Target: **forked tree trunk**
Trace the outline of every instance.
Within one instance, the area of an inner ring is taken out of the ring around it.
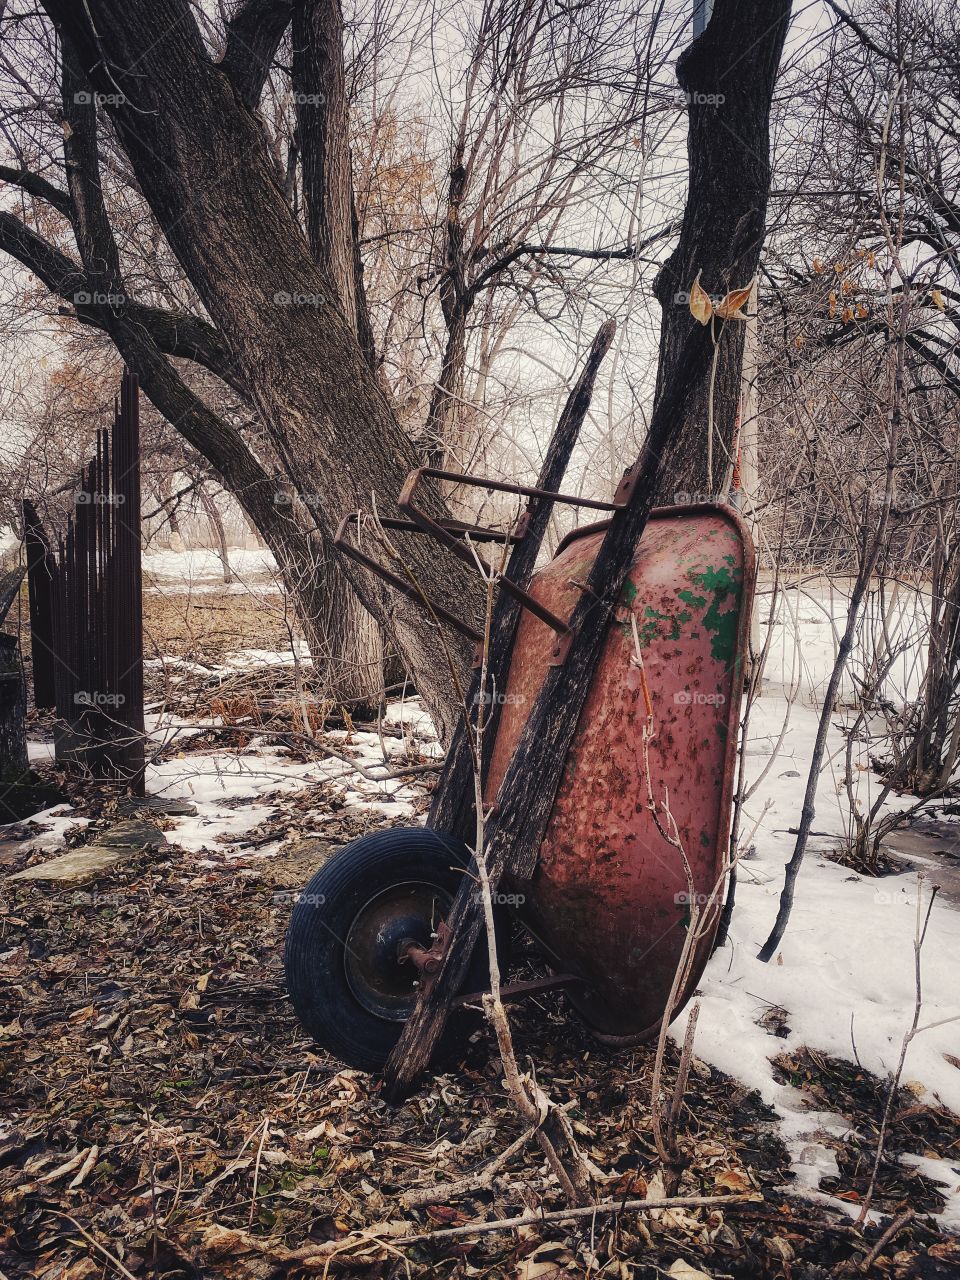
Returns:
[[[367,362],[373,367],[374,355],[356,233],[343,47],[343,24],[339,0],[300,0],[294,4],[292,23],[292,76],[308,241],[315,260],[334,282],[345,320],[357,336]],[[326,552],[310,584],[304,584],[312,598],[313,656],[323,673],[321,682],[324,692],[341,701],[376,700],[388,678],[384,670],[384,638],[382,628],[359,599],[337,554]]]
[[[405,475],[418,461],[373,371],[339,299],[336,280],[317,263],[285,199],[283,181],[265,147],[259,123],[244,98],[236,71],[211,63],[188,0],[90,0],[80,7],[69,0],[45,0],[45,9],[77,51],[84,73],[101,93],[144,196],[228,350],[232,376],[252,404],[289,483],[301,493],[320,497],[311,508],[326,550],[343,512],[369,507],[375,494],[382,513],[390,514]],[[394,595],[356,566],[344,567],[364,603],[389,632],[446,737],[455,725],[455,702],[444,664],[437,661],[436,630],[415,604]],[[397,540],[409,571],[451,611],[478,620],[482,591],[466,567],[412,537]],[[467,664],[467,645],[452,637],[447,641],[456,662]],[[440,498],[432,498],[433,513],[445,514]],[[244,503],[267,537],[265,526]]]

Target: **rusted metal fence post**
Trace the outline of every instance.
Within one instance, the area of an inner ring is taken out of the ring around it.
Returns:
[[[139,404],[137,376],[124,371],[112,431],[98,430],[96,455],[84,468],[72,515],[54,558],[36,516],[28,523],[25,503],[32,623],[36,598],[39,630],[34,633],[34,663],[46,649],[51,653],[54,696],[57,714],[56,756],[58,763],[76,767],[97,778],[119,780],[140,795],[144,786],[144,749],[141,549],[140,545]],[[41,706],[48,690],[35,677],[35,704]],[[50,604],[48,629],[44,611],[45,592]],[[41,679],[47,678],[41,661]]]
[[[55,683],[55,666],[53,644],[53,583],[56,572],[56,562],[37,510],[29,499],[24,499],[22,506],[24,536],[27,558],[34,706],[38,709],[52,709],[56,706]]]

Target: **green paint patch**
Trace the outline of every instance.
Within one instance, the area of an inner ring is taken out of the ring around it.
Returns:
[[[706,568],[689,576],[691,583],[705,591],[712,600],[702,620],[705,630],[711,634],[711,654],[715,661],[729,663],[735,656],[739,614],[738,606],[741,589],[741,571],[732,555],[724,559],[732,564]]]
[[[735,659],[738,618],[738,606],[741,590],[741,570],[734,555],[726,555],[722,564],[688,572],[687,577],[691,586],[677,590],[677,611],[661,611],[648,604],[639,610],[639,592],[636,584],[628,579],[623,588],[621,596],[623,604],[636,614],[637,634],[642,650],[659,638],[677,642],[685,629],[697,620],[711,637],[711,653],[714,660],[728,664]],[[632,636],[632,626],[629,619],[623,624],[625,635]],[[699,639],[699,630],[686,632],[690,640]]]
[[[666,632],[666,638],[673,640],[678,639],[680,634],[679,620],[668,613],[661,612],[648,605],[644,608],[642,616],[644,620],[638,629],[641,646],[645,648],[661,633],[661,624],[669,625],[669,631]]]
[[[701,609],[705,607],[707,603],[707,597],[699,595],[687,589],[685,589],[678,592],[678,598],[694,609]]]

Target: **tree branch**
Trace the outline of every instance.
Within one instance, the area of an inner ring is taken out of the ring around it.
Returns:
[[[668,224],[634,246],[628,246],[618,249],[603,249],[593,250],[574,247],[567,247],[521,243],[488,265],[470,286],[471,302],[480,290],[495,276],[522,256],[535,255],[570,256],[588,260],[604,261],[617,260],[636,260],[647,248],[679,231],[681,224],[678,220]]]
[[[841,22],[854,32],[865,47],[882,59],[897,65],[897,59],[889,50],[885,50],[872,39],[860,23],[848,13],[834,0],[824,0],[828,7],[834,12]]]
[[[0,249],[26,267],[54,294],[70,304],[70,310],[61,309],[64,314],[73,315],[79,322],[107,332],[102,306],[82,301],[84,296],[93,299],[99,290],[88,277],[82,265],[50,243],[9,212],[0,210]],[[124,304],[128,320],[143,328],[164,355],[190,360],[206,368],[237,390],[242,390],[237,383],[226,347],[216,329],[206,321],[190,312],[169,310],[135,302],[128,298]]]
[[[45,201],[69,219],[72,219],[72,206],[69,193],[59,188],[41,176],[24,169],[17,169],[4,165],[0,165],[0,180],[17,186],[27,193]]]
[[[293,7],[291,0],[241,0],[227,29],[226,46],[219,66],[226,73],[240,98],[249,109],[254,110],[258,106],[273,58],[291,18]]]

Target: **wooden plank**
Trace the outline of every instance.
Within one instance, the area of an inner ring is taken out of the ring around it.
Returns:
[[[425,825],[472,844],[475,836],[472,733],[461,717],[434,794]],[[559,489],[590,404],[597,373],[614,337],[615,321],[606,321],[595,337],[582,370],[569,395],[550,443],[535,487],[553,492]],[[491,688],[504,689],[509,671],[514,640],[522,605],[504,591],[497,599],[491,619],[488,677]],[[527,530],[522,540],[513,549],[505,571],[507,578],[525,588],[529,585],[554,504],[548,497],[532,498],[527,505]],[[482,770],[485,777],[494,745],[501,704],[495,703],[484,707],[487,716],[484,736]],[[468,708],[476,707],[480,688],[480,670],[473,673],[467,697]]]

